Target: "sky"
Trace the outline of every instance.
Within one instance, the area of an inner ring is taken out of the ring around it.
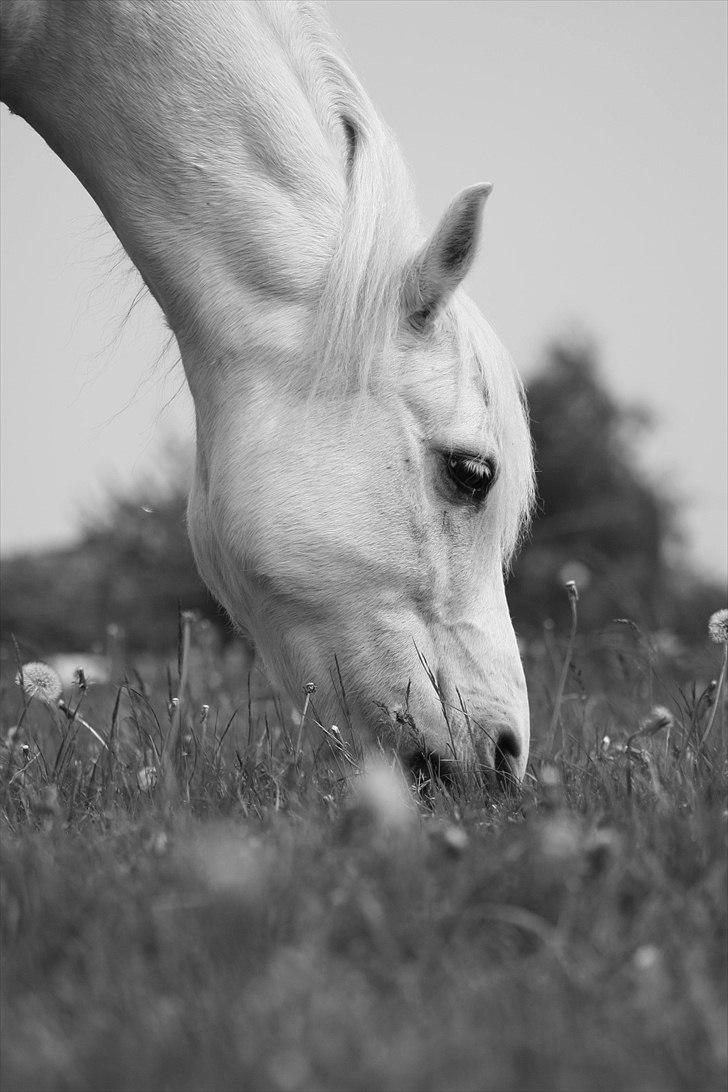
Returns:
[[[722,579],[728,566],[726,255],[726,77],[727,5],[720,0],[649,0],[412,2],[339,0],[328,5],[360,80],[399,140],[413,175],[425,226],[432,228],[455,193],[475,182],[493,182],[482,247],[467,286],[527,377],[538,367],[546,344],[556,337],[586,337],[597,346],[605,381],[619,398],[645,406],[657,422],[641,453],[648,472],[680,506],[691,562]],[[109,486],[143,480],[153,472],[167,437],[193,434],[191,402],[174,352],[162,353],[166,335],[155,304],[144,298],[126,318],[140,283],[90,197],[35,133],[3,106],[0,116],[0,548],[6,553],[68,542]]]

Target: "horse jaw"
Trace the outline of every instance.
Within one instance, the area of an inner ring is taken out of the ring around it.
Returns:
[[[281,374],[250,377],[227,401],[226,413],[207,434],[190,501],[188,529],[201,573],[233,620],[251,635],[271,679],[300,707],[306,683],[316,684],[315,710],[327,726],[349,719],[357,739],[392,743],[404,757],[431,753],[467,765],[496,766],[498,741],[508,740],[509,766],[516,777],[522,776],[528,752],[528,705],[522,668],[506,604],[498,535],[486,528],[474,535],[469,514],[448,511],[433,484],[432,423],[442,417],[442,395],[435,372],[428,383],[419,385],[420,401],[406,388],[380,396],[309,400],[286,387]],[[482,401],[474,388],[462,392],[470,410],[454,404],[451,429],[463,430],[469,417],[483,416]]]

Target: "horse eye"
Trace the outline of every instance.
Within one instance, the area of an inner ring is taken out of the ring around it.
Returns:
[[[489,459],[484,459],[479,456],[468,454],[450,454],[445,457],[448,476],[458,489],[470,499],[478,501],[484,500],[495,481],[496,471],[494,463]]]

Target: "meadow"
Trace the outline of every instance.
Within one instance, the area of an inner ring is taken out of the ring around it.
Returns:
[[[121,686],[79,679],[62,693],[28,696],[15,680],[26,650],[2,648],[2,1085],[5,1090],[165,1089],[632,1090],[723,1089],[726,1077],[726,712],[718,681],[725,648],[708,640],[694,649],[676,648],[624,621],[573,641],[547,627],[523,649],[535,734],[528,774],[521,788],[469,774],[441,781],[431,769],[407,780],[391,756],[366,757],[347,729],[344,707],[339,727],[316,724],[315,692],[294,711],[271,694],[241,645],[220,646],[208,624],[184,616],[177,647],[168,657],[130,657],[113,665]]]

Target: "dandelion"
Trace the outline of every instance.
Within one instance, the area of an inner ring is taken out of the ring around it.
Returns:
[[[722,609],[713,613],[710,618],[708,624],[708,629],[711,640],[718,644],[728,644],[728,609]]]
[[[142,792],[151,792],[157,784],[158,778],[158,773],[156,767],[152,766],[145,766],[138,770],[137,775],[137,781],[139,788]]]
[[[708,623],[708,629],[711,640],[716,643],[723,645],[723,661],[708,725],[700,742],[701,747],[705,744],[712,730],[718,708],[721,702],[721,698],[728,668],[728,609],[723,609],[712,613]]]
[[[643,735],[651,736],[663,729],[671,729],[674,724],[674,719],[672,714],[669,710],[662,706],[656,705],[649,712],[640,725],[639,729],[629,739],[629,743],[638,736]]]
[[[653,945],[644,945],[637,949],[633,956],[633,964],[638,971],[649,972],[659,965],[661,957],[659,949]]]
[[[441,830],[441,841],[444,848],[448,854],[454,857],[461,856],[467,848],[469,843],[469,839],[467,833],[462,826],[454,824],[449,824]]]
[[[347,808],[347,825],[362,829],[371,828],[390,833],[407,830],[416,824],[417,812],[408,786],[399,767],[376,755],[371,755],[367,760],[362,774],[354,780],[352,797]]]
[[[58,701],[62,693],[62,685],[60,677],[56,671],[46,663],[40,662],[34,662],[23,665],[15,680],[17,684],[22,686],[25,694],[30,698],[37,698],[50,705]]]
[[[588,567],[579,561],[571,560],[562,566],[559,572],[559,579],[566,585],[571,582],[575,583],[579,587],[587,588],[591,581],[591,573]]]
[[[567,580],[565,586],[566,586],[569,598],[574,601],[578,601],[579,595],[577,584],[574,580]]]
[[[303,709],[300,718],[298,729],[298,734],[296,746],[296,757],[302,753],[301,749],[304,724],[309,707],[311,697],[316,691],[316,685],[312,682],[306,682],[303,687],[305,698]]]

